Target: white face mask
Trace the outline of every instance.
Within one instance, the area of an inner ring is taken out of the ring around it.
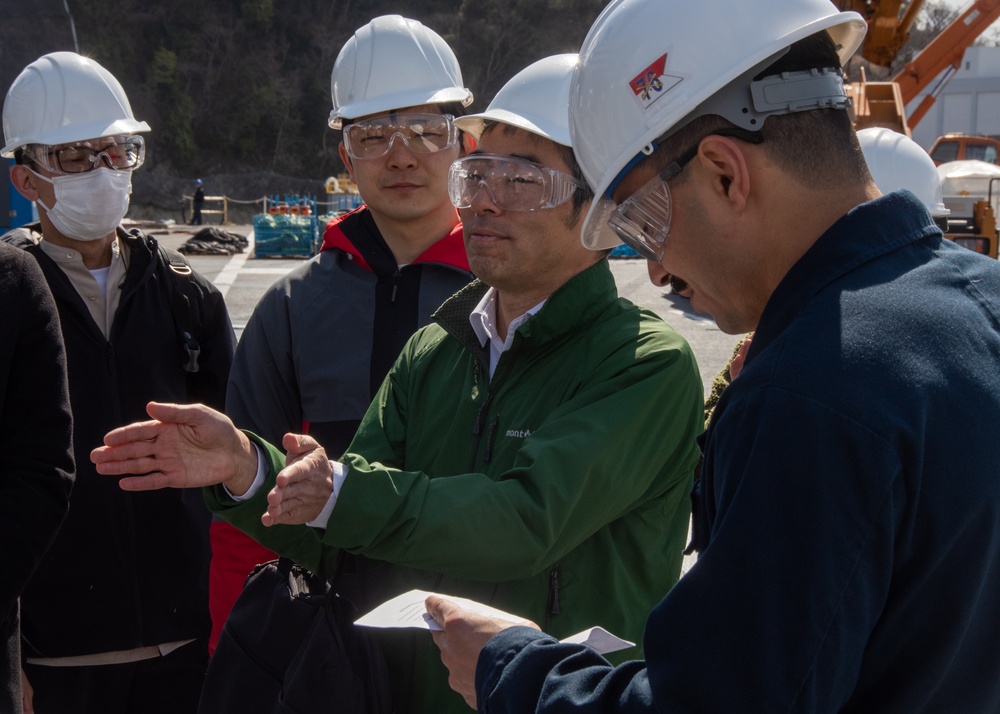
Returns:
[[[100,167],[84,173],[60,175],[49,178],[32,171],[35,176],[53,185],[55,197],[54,207],[49,208],[39,198],[38,203],[43,207],[56,229],[69,238],[84,241],[92,241],[106,237],[115,231],[127,212],[131,190],[131,171],[117,170]]]

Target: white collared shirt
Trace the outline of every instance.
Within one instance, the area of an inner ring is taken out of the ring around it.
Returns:
[[[544,300],[531,308],[524,314],[514,319],[510,324],[507,331],[506,339],[500,340],[496,316],[496,290],[491,287],[486,293],[470,315],[470,323],[481,344],[485,347],[488,341],[490,349],[489,374],[491,379],[500,357],[512,344],[517,329],[541,309],[546,301]]]
[[[86,268],[81,253],[75,249],[54,244],[42,239],[39,244],[41,248],[66,275],[82,299],[94,321],[105,337],[108,338],[121,295],[121,285],[124,281],[127,270],[126,258],[124,254],[122,242],[116,237],[111,246],[112,252],[110,267],[93,271]]]

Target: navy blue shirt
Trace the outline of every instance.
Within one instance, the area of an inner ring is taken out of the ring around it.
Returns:
[[[857,207],[834,224],[788,273],[767,303],[741,374],[723,395],[702,442],[704,464],[694,509],[699,560],[650,615],[644,638],[646,660],[613,668],[587,648],[560,644],[527,628],[513,628],[495,637],[479,657],[476,687],[483,712],[649,712],[987,712],[1000,708],[1000,265],[946,241],[912,193],[898,192]]]

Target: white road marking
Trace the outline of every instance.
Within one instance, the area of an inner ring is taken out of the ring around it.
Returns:
[[[248,236],[248,248],[242,253],[233,255],[219,274],[212,282],[217,286],[224,298],[239,275],[273,275],[277,276],[284,275],[301,264],[297,261],[284,262],[278,267],[244,267],[249,258],[253,253],[255,241],[252,229]]]
[[[250,255],[252,255],[255,243],[254,238],[254,232],[251,230],[247,236],[248,244],[247,249],[242,253],[234,254],[223,269],[213,281],[224,297],[227,295],[229,289],[234,283]]]

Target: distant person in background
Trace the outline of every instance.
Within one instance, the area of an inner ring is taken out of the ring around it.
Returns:
[[[21,643],[18,599],[53,540],[67,511],[74,470],[71,415],[66,374],[66,360],[55,301],[35,260],[22,250],[0,243],[0,390],[0,572],[0,712],[18,714],[22,711]]]
[[[207,401],[221,408],[236,340],[221,293],[202,276],[175,265],[181,256],[168,256],[152,237],[120,226],[129,205],[132,174],[144,162],[146,123],[136,120],[121,84],[96,61],[67,51],[43,56],[25,68],[10,87],[3,106],[4,145],[0,155],[16,160],[9,174],[16,191],[37,205],[40,221],[12,231],[2,240],[22,245],[40,267],[56,300],[67,358],[77,472],[70,511],[54,543],[21,597],[25,668],[37,714],[182,714],[196,711],[207,663],[208,613],[209,514],[199,493],[182,491],[135,497],[96,474],[87,457],[109,428],[142,418],[149,400]],[[34,385],[37,400],[48,385]]]
[[[309,433],[335,458],[345,450],[382,381],[410,335],[429,322],[432,311],[471,280],[458,214],[448,197],[448,168],[463,152],[463,136],[453,121],[472,100],[454,53],[438,34],[416,21],[395,15],[375,18],[345,42],[330,75],[333,105],[329,125],[343,132],[339,153],[366,204],[328,224],[320,254],[276,283],[262,296],[240,339],[228,390],[226,411],[234,421],[278,445],[286,433]],[[212,648],[251,568],[276,556],[230,525],[218,519],[212,525],[213,558],[211,572]]]
[[[205,194],[203,188],[203,182],[200,178],[195,181],[195,190],[192,203],[192,216],[191,225],[203,225],[202,211],[205,200]]]

